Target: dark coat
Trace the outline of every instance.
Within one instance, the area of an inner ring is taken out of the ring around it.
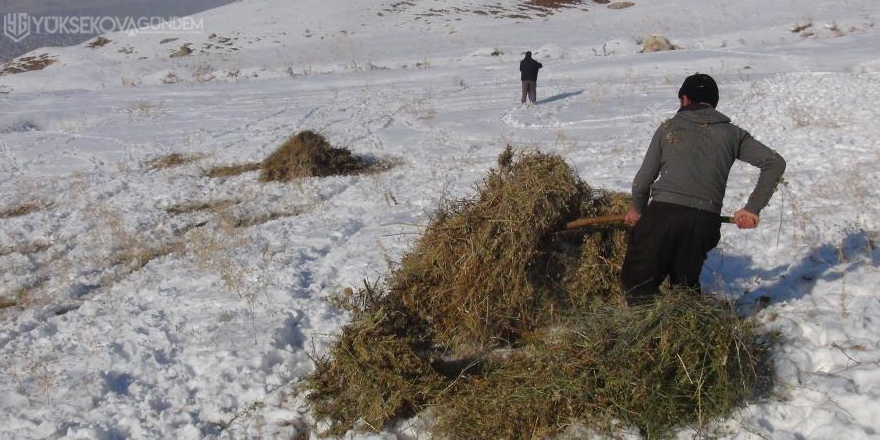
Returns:
[[[532,58],[528,56],[521,61],[520,65],[521,79],[523,81],[537,81],[538,70],[544,66]]]

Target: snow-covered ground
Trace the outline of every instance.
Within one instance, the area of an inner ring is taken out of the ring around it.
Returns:
[[[514,1],[244,0],[194,16],[205,25],[200,34],[109,34],[110,44],[36,50],[58,61],[43,70],[0,77],[0,212],[31,203],[34,212],[0,219],[0,438],[288,438],[314,434],[308,409],[295,390],[312,368],[310,354],[322,352],[348,319],[324,301],[333,292],[383,277],[414,241],[440,199],[471,194],[506,145],[562,154],[590,185],[626,192],[656,125],[676,111],[678,87],[685,76],[697,71],[713,74],[721,86],[721,111],[788,159],[785,183],[766,209],[758,230],[724,229],[722,242],[706,263],[702,277],[705,289],[732,298],[747,312],[763,296],[770,305],[757,313],[767,329],[780,332],[775,361],[777,380],[772,397],[741,410],[727,424],[730,439],[852,439],[880,437],[880,251],[875,247],[880,236],[880,110],[880,4],[874,0],[739,0],[640,0],[625,10],[590,2],[548,13]],[[288,136],[304,129],[319,130],[335,145],[362,155],[393,161],[398,166],[381,174],[310,179],[292,184],[260,183],[255,172],[227,178],[203,177],[205,168],[262,160]],[[530,49],[542,63],[537,106],[520,106],[518,60]],[[724,211],[741,207],[756,181],[756,170],[746,165],[732,172]],[[638,42],[656,33],[668,37],[680,50],[641,54]],[[195,161],[178,167],[154,168],[150,161],[173,153],[189,154]],[[373,438],[425,438],[414,422]],[[168,56],[187,42],[194,53],[179,59]]]

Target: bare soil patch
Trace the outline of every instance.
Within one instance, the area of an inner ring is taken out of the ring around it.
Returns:
[[[0,71],[0,76],[23,73],[25,72],[41,70],[58,61],[47,54],[42,54],[38,56],[28,56],[19,58],[4,65]]]
[[[111,40],[102,36],[100,36],[86,44],[87,49],[88,48],[99,48],[104,46],[110,43],[112,41]]]
[[[577,5],[582,4],[582,0],[530,0],[524,3],[527,5],[536,6],[544,8],[549,8],[556,9],[573,6]]]

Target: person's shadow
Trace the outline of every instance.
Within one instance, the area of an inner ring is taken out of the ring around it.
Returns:
[[[582,94],[585,90],[577,90],[579,91],[561,93],[538,101],[537,100],[536,105],[548,103],[561,100]]]
[[[799,299],[811,294],[819,280],[834,281],[843,278],[847,272],[851,272],[867,264],[880,268],[880,248],[876,248],[867,233],[861,231],[848,234],[840,243],[833,244],[827,243],[814,249],[798,263],[781,265],[769,270],[755,267],[751,256],[733,255],[723,255],[718,251],[713,251],[707,259],[704,272],[708,272],[709,280],[704,284],[709,292],[714,291],[728,295],[742,312],[747,312],[773,304]],[[770,283],[760,283],[758,287],[748,291],[737,290],[740,283],[749,280],[774,280]]]

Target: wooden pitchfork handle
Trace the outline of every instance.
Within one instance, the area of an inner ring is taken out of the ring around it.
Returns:
[[[615,214],[596,217],[580,218],[566,223],[564,228],[567,230],[598,224],[617,222],[622,222],[625,218],[625,214]],[[728,216],[720,216],[721,222],[724,223],[734,223],[732,217]]]

